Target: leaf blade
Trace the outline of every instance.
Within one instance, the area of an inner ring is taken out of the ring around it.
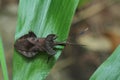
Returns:
[[[35,0],[37,1],[31,0],[20,0],[19,10],[18,19],[17,29],[15,37],[15,39],[17,39],[28,32],[28,31],[32,30],[38,37],[46,37],[48,34],[53,33],[58,35],[58,39],[56,40],[60,41],[64,40],[67,38],[70,27],[70,24],[72,20],[72,18],[76,8],[79,1],[79,0],[42,0]],[[13,71],[13,80],[44,80],[45,78],[48,74],[50,70],[55,63],[61,52],[61,50],[60,49],[57,53],[51,60],[48,64],[46,63],[48,55],[45,54],[47,53],[40,53],[40,55],[36,56],[35,59],[28,59],[20,55],[19,54],[19,53],[15,51],[14,54]],[[27,9],[30,8],[29,10]],[[32,4],[32,8],[31,6]],[[32,17],[29,17],[30,16]]]
[[[0,36],[0,63],[2,68],[2,72],[3,74],[4,80],[9,80],[8,76],[7,65],[6,67],[6,62],[4,54],[4,48],[3,50],[2,40]]]
[[[119,45],[109,58],[99,67],[91,77],[90,80],[119,80],[120,79],[119,74],[120,76],[119,68],[120,70],[120,61],[119,63],[120,59],[119,56],[120,58],[120,53],[119,55],[120,51],[120,45]]]

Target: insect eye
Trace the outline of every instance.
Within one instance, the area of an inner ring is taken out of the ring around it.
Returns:
[[[51,35],[48,35],[46,39],[49,40],[54,40],[58,37],[54,34],[49,34]]]

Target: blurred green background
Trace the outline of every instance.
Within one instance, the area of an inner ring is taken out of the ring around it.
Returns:
[[[74,43],[81,44],[85,45],[84,48],[79,46],[66,46],[60,58],[53,68],[50,74],[49,76],[48,74],[47,80],[88,80],[89,78],[93,73],[99,66],[113,51],[119,44],[120,42],[120,13],[119,7],[120,9],[120,1],[118,0],[86,0],[86,1],[79,5],[74,16],[69,36],[68,41]],[[17,9],[19,1],[17,0],[0,0],[0,33],[2,36],[4,47],[7,64],[9,75],[10,80],[12,80],[12,58],[14,39],[14,34],[16,25],[17,15]],[[87,26],[89,29],[86,33],[82,34],[81,33]],[[1,71],[1,66],[0,68],[0,80],[3,80],[2,72]],[[73,53],[74,51],[74,55]]]

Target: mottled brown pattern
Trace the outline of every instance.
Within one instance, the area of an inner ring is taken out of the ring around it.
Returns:
[[[53,48],[55,47],[53,46],[59,45],[63,45],[64,47],[67,43],[68,45],[68,43],[55,42],[54,40],[58,37],[54,34],[50,34],[45,38],[37,38],[35,34],[34,33],[30,31],[29,33],[24,35],[18,39],[16,41],[14,45],[15,49],[20,53],[26,57],[34,57],[38,52],[42,52],[46,51],[49,55],[53,55],[57,53],[56,52]]]

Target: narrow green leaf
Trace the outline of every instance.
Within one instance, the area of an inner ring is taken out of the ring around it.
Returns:
[[[23,35],[27,33],[31,30],[39,37],[45,37],[49,34],[53,33],[57,35],[58,37],[57,41],[63,41],[67,39],[68,33],[70,28],[70,24],[72,20],[72,18],[76,8],[79,1],[80,0],[20,0],[19,6],[18,19],[17,30],[15,36],[15,40],[22,36]],[[61,50],[57,50],[57,54],[47,63],[47,59],[48,57],[47,53],[40,52],[34,59],[28,59],[20,55],[19,54],[18,52],[14,51],[13,68],[13,80],[44,80],[55,63],[59,56],[61,52]]]
[[[1,38],[0,36],[0,63],[2,68],[2,72],[3,74],[4,80],[10,80],[8,78],[8,74],[7,69],[5,57],[4,55],[4,51]]]
[[[120,44],[117,48],[107,60],[99,67],[91,77],[90,80],[120,80]]]

